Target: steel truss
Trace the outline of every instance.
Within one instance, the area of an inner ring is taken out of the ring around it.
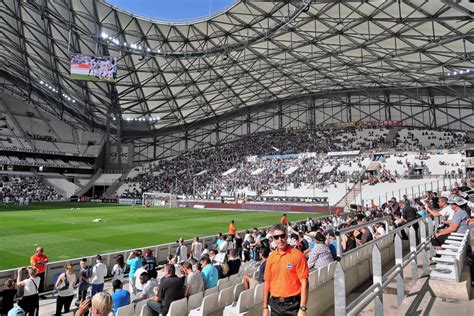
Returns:
[[[99,0],[5,0],[0,3],[0,84],[3,90],[19,92],[43,106],[77,124],[106,129],[111,114],[123,125],[109,128],[121,131],[118,135],[137,143],[137,160],[169,156],[183,149],[206,143],[222,142],[254,131],[291,126],[295,127],[350,120],[402,119],[406,125],[472,130],[473,41],[472,30],[473,13],[468,1],[434,1],[414,0],[392,1],[238,1],[226,11],[208,19],[185,23],[167,23],[134,16]],[[69,80],[69,55],[74,52],[116,56],[119,61],[119,78],[113,90],[104,83]],[[156,117],[162,118],[159,122],[144,122],[142,126],[127,123],[125,119]],[[57,88],[58,93],[51,93],[38,83],[42,79]],[[61,97],[63,92],[78,101],[74,104]],[[157,147],[149,146],[156,140]]]

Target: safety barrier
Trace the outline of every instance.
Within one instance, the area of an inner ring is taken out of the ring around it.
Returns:
[[[408,223],[401,227],[390,232],[386,235],[354,249],[354,253],[360,254],[367,253],[366,249],[371,249],[371,255],[372,259],[371,266],[372,270],[373,284],[349,304],[347,304],[346,297],[348,293],[346,286],[345,271],[352,262],[342,262],[346,259],[350,257],[353,253],[342,254],[341,261],[337,263],[334,279],[334,310],[336,316],[343,315],[356,315],[366,308],[371,302],[374,302],[374,311],[375,315],[383,315],[383,289],[387,288],[392,281],[396,279],[396,286],[398,305],[400,306],[405,294],[404,290],[405,280],[403,274],[404,267],[411,266],[411,279],[414,285],[418,279],[418,255],[421,255],[423,273],[427,273],[429,264],[429,259],[433,254],[433,248],[431,244],[431,237],[438,225],[438,221],[434,223],[428,215]],[[381,250],[384,246],[394,242],[394,251],[395,263],[392,268],[383,275],[382,271],[383,260]],[[409,252],[403,257],[403,252],[402,241],[399,235],[403,229],[409,229]],[[417,246],[415,224],[419,224],[420,242]]]

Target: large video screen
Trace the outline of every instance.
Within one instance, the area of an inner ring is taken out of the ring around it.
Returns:
[[[71,79],[85,80],[98,81],[115,82],[117,78],[117,59],[113,57],[105,56],[95,56],[80,54],[72,54],[70,59],[71,65]]]

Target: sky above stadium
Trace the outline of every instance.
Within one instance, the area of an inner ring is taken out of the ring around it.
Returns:
[[[168,21],[190,21],[205,17],[223,11],[235,2],[237,0],[107,0],[108,3],[137,15],[153,19]]]

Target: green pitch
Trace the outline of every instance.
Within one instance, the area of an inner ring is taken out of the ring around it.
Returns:
[[[219,232],[227,233],[230,220],[234,219],[238,230],[271,225],[279,221],[283,212],[224,211],[182,208],[152,208],[97,204],[63,203],[36,203],[22,208],[14,206],[0,207],[0,270],[29,265],[29,258],[34,252],[36,245],[42,245],[51,262],[54,261],[80,257],[176,241],[180,237],[189,239],[197,235],[202,236],[213,235]],[[307,214],[287,214],[290,221],[306,218]],[[92,220],[102,218],[103,222],[94,222]]]

